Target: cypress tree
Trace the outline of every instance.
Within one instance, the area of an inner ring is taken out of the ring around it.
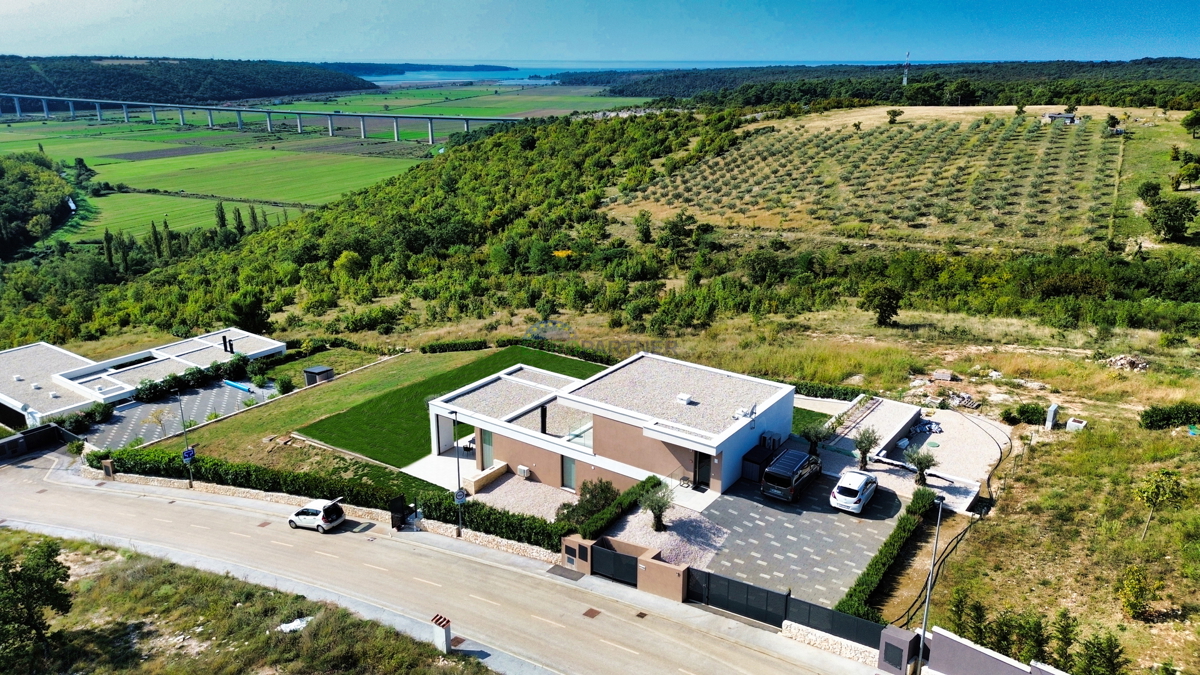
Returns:
[[[150,242],[153,255],[157,258],[162,258],[162,244],[160,234],[154,221],[151,222],[150,238]],[[164,227],[166,226],[166,222],[164,220]]]
[[[259,230],[259,221],[257,211],[252,203],[249,207],[249,225],[251,232]]]
[[[219,200],[215,208],[215,213],[216,227],[219,229],[224,229],[227,225],[227,218],[225,209],[222,201]]]
[[[119,249],[121,264],[121,271],[127,275],[129,272],[129,257],[128,259],[129,247],[127,242],[123,237],[119,237],[116,244]]]
[[[237,232],[239,236],[244,235],[246,229],[240,208],[235,207],[233,211],[234,219],[234,228]]]
[[[172,236],[166,221],[164,219],[163,234],[163,245],[164,257],[168,259],[173,258],[172,249]]]
[[[103,249],[105,258],[108,265],[112,267],[114,262],[112,245],[113,247],[113,236],[107,227],[103,236]]]

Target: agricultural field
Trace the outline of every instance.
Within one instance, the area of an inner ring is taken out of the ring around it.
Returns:
[[[537,86],[529,87],[447,87],[432,89],[391,89],[381,93],[349,96],[326,102],[313,102],[301,101],[273,107],[289,110],[307,110],[322,111],[327,108],[350,112],[383,113],[448,116],[466,116],[538,117],[568,114],[572,112],[602,110],[642,104],[649,99],[597,96],[599,88],[589,87]]]
[[[74,242],[99,240],[106,228],[113,233],[125,232],[140,239],[149,234],[151,221],[155,221],[160,227],[165,220],[173,232],[182,232],[199,226],[210,227],[214,224],[214,201],[205,199],[191,199],[172,196],[137,193],[115,193],[97,197],[82,198],[76,202],[79,208],[77,217],[53,233],[52,239]]]
[[[1025,116],[1015,116],[1011,108],[907,108],[897,124],[889,124],[881,107],[752,124],[757,132],[731,151],[663,176],[642,191],[616,195],[611,211],[627,219],[643,208],[661,218],[682,208],[733,227],[750,226],[780,233],[801,233],[845,240],[872,239],[907,243],[947,242],[1026,249],[1144,236],[1145,219],[1129,217],[1134,185],[1144,178],[1161,177],[1170,143],[1189,145],[1186,133],[1154,111],[1133,111],[1125,138],[1106,134],[1104,121],[1108,112],[1125,113],[1103,108],[1082,108],[1085,122],[1077,125],[1045,124],[1040,115],[1055,108],[1031,107]]]

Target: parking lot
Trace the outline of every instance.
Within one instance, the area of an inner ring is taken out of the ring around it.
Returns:
[[[845,513],[829,507],[828,497],[837,480],[823,475],[793,505],[761,496],[757,485],[741,481],[702,512],[705,517],[730,530],[730,534],[707,568],[714,573],[736,578],[756,586],[785,592],[790,588],[792,596],[831,608],[840,600],[892,530],[903,506],[897,494],[880,489],[861,515]]]
[[[150,404],[132,403],[119,406],[109,423],[94,426],[86,435],[89,442],[100,448],[119,448],[140,437],[145,442],[156,440],[167,435],[181,432],[180,404],[177,398],[172,397],[158,403]],[[184,420],[191,420],[202,424],[212,412],[223,416],[244,408],[244,400],[254,397],[261,404],[274,390],[270,387],[265,390],[253,387],[254,395],[223,384],[214,384],[204,388],[190,390],[182,396]],[[154,423],[147,423],[147,417],[160,408],[167,409],[162,427]]]

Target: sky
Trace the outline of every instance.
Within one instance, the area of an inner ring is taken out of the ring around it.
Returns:
[[[223,0],[172,2],[165,0],[0,0],[0,53],[31,56],[82,55],[300,60],[305,61],[445,62],[500,63],[515,61],[900,61],[909,50],[914,61],[965,60],[1121,60],[1151,56],[1200,56],[1200,15],[1190,4],[1172,0],[1132,5],[1104,0],[1027,1],[925,0],[919,2],[714,0]]]

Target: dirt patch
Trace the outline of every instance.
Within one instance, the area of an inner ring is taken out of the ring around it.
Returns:
[[[225,148],[209,146],[192,145],[181,146],[156,150],[114,154],[100,156],[104,158],[130,161],[141,161],[211,153],[225,151]]]
[[[122,557],[118,552],[105,549],[92,552],[69,551],[62,553],[59,558],[69,569],[69,581],[74,581],[82,578],[94,576],[100,573],[104,567],[120,561]]]

